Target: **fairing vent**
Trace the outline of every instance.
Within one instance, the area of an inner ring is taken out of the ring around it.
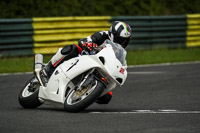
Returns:
[[[121,78],[116,78],[117,82],[118,81],[121,85],[123,81]]]
[[[105,61],[104,57],[99,57],[99,59],[102,63],[104,66],[105,62]]]

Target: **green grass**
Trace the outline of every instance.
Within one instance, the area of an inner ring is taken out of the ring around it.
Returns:
[[[34,57],[35,56],[29,56],[27,57],[17,57],[1,58],[0,61],[0,73],[6,73],[21,72],[29,72],[33,71]],[[51,59],[52,55],[44,55],[44,62],[48,62]]]
[[[132,51],[128,51],[127,61],[128,65],[136,65],[147,64],[164,63],[182,62],[199,61],[200,61],[200,48],[188,48],[182,49],[184,48],[180,48],[178,49],[162,49],[146,50]]]
[[[132,51],[128,51],[127,59],[128,65],[132,65],[149,64],[160,63],[177,62],[200,61],[200,48],[188,48],[186,49],[162,49],[146,50]],[[11,57],[7,58],[0,58],[0,73],[4,73],[23,72],[29,72],[33,71],[33,57]],[[48,62],[51,59],[52,55],[44,55],[44,62]]]

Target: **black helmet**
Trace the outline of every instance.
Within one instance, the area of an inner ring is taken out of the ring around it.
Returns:
[[[115,21],[110,28],[109,33],[109,37],[111,41],[119,44],[124,48],[126,48],[129,42],[131,35],[131,27],[127,24],[123,22],[117,21]]]

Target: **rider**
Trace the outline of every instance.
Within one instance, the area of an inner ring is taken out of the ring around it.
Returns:
[[[129,42],[131,35],[131,27],[127,24],[123,22],[119,21],[115,21],[111,26],[109,31],[104,31],[96,32],[90,36],[87,37],[80,40],[79,39],[78,45],[74,44],[75,45],[67,45],[62,48],[61,47],[48,63],[41,72],[41,74],[47,77],[50,77],[53,72],[57,66],[58,66],[65,61],[74,57],[76,57],[81,53],[83,49],[89,51],[98,46],[104,43],[105,40],[107,39],[111,40],[111,41],[119,44],[124,48],[126,48]],[[112,92],[109,92],[109,93],[99,98],[96,102],[100,104],[106,104],[111,100],[112,96]]]

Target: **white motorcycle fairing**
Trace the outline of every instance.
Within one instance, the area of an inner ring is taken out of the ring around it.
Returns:
[[[45,86],[40,86],[39,93],[39,99],[45,103],[48,104],[48,103],[52,105],[52,104],[57,105],[54,103],[58,103],[62,105],[64,104],[66,97],[66,92],[67,88],[74,89],[75,85],[70,81],[79,75],[89,70],[95,69],[96,70],[102,74],[107,81],[108,82],[107,87],[104,91],[101,96],[104,95],[117,86],[119,86],[123,85],[127,77],[127,72],[126,70],[120,61],[116,58],[115,53],[113,50],[112,45],[108,44],[107,44],[105,48],[103,48],[100,52],[95,55],[84,55],[74,58],[71,59],[65,62],[58,66],[50,78],[48,82]]]

